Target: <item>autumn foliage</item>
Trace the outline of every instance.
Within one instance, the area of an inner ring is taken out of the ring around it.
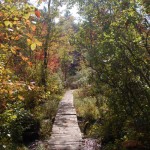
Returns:
[[[40,11],[33,6],[27,3],[15,1],[5,1],[0,4],[0,68],[0,133],[0,149],[19,149],[20,146],[23,150],[23,143],[29,142],[33,141],[39,137],[39,126],[40,122],[43,118],[38,115],[40,109],[41,114],[46,116],[47,114],[42,111],[41,104],[46,106],[48,101],[49,101],[55,97],[55,93],[60,94],[63,88],[59,75],[57,75],[57,71],[59,67],[59,56],[55,54],[49,55],[48,60],[48,70],[49,76],[47,76],[48,87],[50,92],[47,93],[45,92],[41,83],[41,71],[43,67],[43,63],[44,59],[43,55],[43,51],[48,28],[46,25],[44,32],[42,29],[43,19],[41,22],[41,15]],[[59,96],[56,96],[55,101],[51,102],[52,106],[57,105],[54,107],[47,111],[54,111],[48,115],[51,121],[57,107]],[[48,52],[52,51],[49,47]],[[42,34],[40,33],[45,32]]]
[[[35,14],[39,19],[41,15],[39,10],[36,8],[35,10]]]

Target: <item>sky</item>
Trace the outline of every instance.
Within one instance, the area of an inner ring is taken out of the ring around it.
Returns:
[[[75,22],[79,22],[77,20],[81,19],[80,18],[79,14],[77,13],[78,11],[77,6],[75,6],[71,9],[70,10],[71,14],[75,17]],[[29,2],[39,9],[43,9],[44,5],[45,6],[47,5],[43,2],[39,7],[37,4],[38,0],[29,0]],[[61,7],[59,7],[60,14],[63,15],[64,14],[66,9],[66,5],[65,5]],[[56,21],[58,21],[58,18],[56,18]]]

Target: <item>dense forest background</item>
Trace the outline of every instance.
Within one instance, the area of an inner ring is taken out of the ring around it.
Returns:
[[[0,3],[0,149],[13,150],[23,150],[27,149],[28,145],[36,140],[44,140],[50,138],[51,129],[57,109],[58,104],[66,88],[76,89],[74,94],[75,104],[81,129],[85,137],[91,137],[99,140],[104,150],[122,150],[127,149],[146,150],[150,149],[150,49],[149,41],[150,27],[150,22],[149,18],[150,2],[147,0],[71,0],[70,1],[64,0],[61,1],[57,0],[39,1],[39,5],[44,2],[45,7],[40,10],[25,0],[2,0]],[[75,22],[75,18],[71,14],[69,9],[75,5],[78,9],[78,12],[81,19]],[[63,15],[60,14],[59,10],[63,5],[67,5],[67,9]],[[44,147],[39,146],[38,149],[44,149]],[[60,19],[56,23],[56,18]]]

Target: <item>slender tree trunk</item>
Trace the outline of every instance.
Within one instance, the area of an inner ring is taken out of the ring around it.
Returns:
[[[44,50],[44,59],[42,69],[42,75],[41,80],[42,84],[44,87],[45,93],[47,90],[47,79],[48,73],[47,69],[48,61],[48,54],[49,42],[50,38],[51,26],[51,15],[50,17],[51,13],[51,9],[50,11],[51,4],[51,0],[49,0],[48,3],[48,14],[46,18],[46,21],[48,26],[47,33],[45,41]]]

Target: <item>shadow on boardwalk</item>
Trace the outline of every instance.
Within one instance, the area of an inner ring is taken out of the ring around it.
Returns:
[[[31,150],[35,150],[40,148],[44,150],[99,150],[101,146],[101,145],[98,144],[96,139],[86,139],[82,140],[82,135],[80,130],[78,124],[76,113],[73,103],[73,91],[67,91],[64,96],[62,100],[59,104],[58,110],[55,119],[54,125],[53,125],[51,138],[47,141],[37,141],[31,144],[29,148]]]
[[[82,144],[82,135],[80,130],[78,124],[76,113],[73,103],[73,91],[70,90],[65,93],[64,97],[60,103],[59,106],[58,110],[52,130],[52,134],[50,140],[48,141],[49,145],[49,148],[47,149],[54,150],[81,150],[83,149]]]

